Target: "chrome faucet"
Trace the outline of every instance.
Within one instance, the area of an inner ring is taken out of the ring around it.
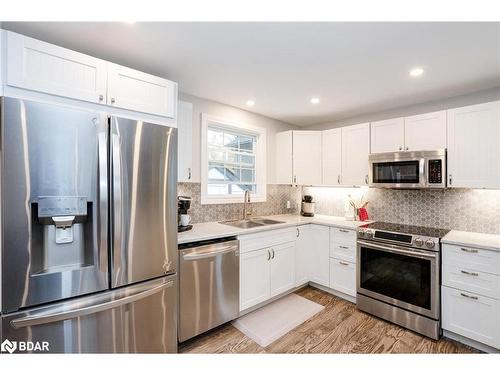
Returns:
[[[252,214],[252,210],[247,210],[247,204],[251,203],[250,198],[250,191],[246,190],[244,196],[243,216],[243,220],[247,220],[248,216]]]

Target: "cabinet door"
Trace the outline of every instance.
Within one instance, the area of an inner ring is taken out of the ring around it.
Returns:
[[[448,122],[448,186],[452,187],[475,188],[500,188],[500,101],[453,109],[447,112]]]
[[[75,99],[104,104],[106,100],[106,73],[107,65],[105,61],[96,58],[11,32],[7,32],[7,76],[6,83],[12,86]]]
[[[247,309],[270,298],[270,261],[271,253],[267,248],[246,253],[240,255],[240,311]]]
[[[418,151],[427,150],[446,149],[446,111],[435,112],[408,117],[405,117],[404,121],[405,133],[405,151]]]
[[[500,350],[500,301],[475,294],[443,286],[442,289],[442,319],[443,329],[450,331],[496,348]]]
[[[330,288],[354,297],[356,296],[356,264],[335,258],[330,258]]]
[[[329,285],[329,228],[325,226],[311,225],[310,230],[309,253],[309,279],[313,282],[328,287]]]
[[[293,144],[292,140],[293,136],[293,131],[285,131],[287,132],[276,133],[276,153],[275,157],[276,163],[276,172],[275,179],[277,184],[293,184]]]
[[[371,131],[371,153],[377,153],[392,152],[403,151],[404,147],[404,118],[397,118],[370,123]]]
[[[177,123],[178,135],[178,182],[192,182],[192,145],[193,141],[192,136],[192,126],[193,104],[188,102],[180,101],[178,103],[178,119]]]
[[[176,116],[177,93],[177,84],[171,81],[132,69],[115,64],[108,63],[108,105],[131,110],[173,118]]]
[[[342,128],[342,185],[354,185],[359,186],[368,184],[368,171],[369,167],[368,156],[370,152],[370,132],[369,123],[357,125]]]
[[[322,185],[341,185],[341,169],[342,161],[341,163],[342,153],[342,133],[340,128],[328,130],[322,132]]]
[[[320,185],[322,177],[321,148],[322,146],[321,131],[293,131],[293,163],[294,183],[302,185]]]
[[[280,245],[271,247],[271,283],[270,281],[271,289],[271,297],[278,295],[292,289],[295,285],[295,242],[291,242]]]
[[[304,226],[300,226],[296,228],[297,232],[296,250],[295,265],[295,285],[298,286],[305,284],[309,281],[309,276],[308,272],[309,268],[310,246],[310,228],[309,224]]]

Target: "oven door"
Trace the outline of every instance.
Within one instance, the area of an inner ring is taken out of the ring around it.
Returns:
[[[373,187],[402,188],[422,188],[426,186],[425,169],[425,159],[421,158],[404,157],[400,158],[397,153],[386,158],[376,154],[370,156],[369,185]]]
[[[439,253],[435,252],[404,247],[394,245],[382,244],[364,241],[357,241],[357,293],[373,298],[434,319],[439,319],[440,310],[439,305]]]

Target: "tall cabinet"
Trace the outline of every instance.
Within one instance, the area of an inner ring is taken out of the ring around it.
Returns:
[[[500,188],[500,101],[491,102],[448,110],[448,186],[460,188]]]
[[[193,104],[185,101],[178,101],[178,118],[177,122],[178,132],[178,182],[193,182],[192,159],[193,161],[192,154],[193,139],[192,135],[193,111]]]

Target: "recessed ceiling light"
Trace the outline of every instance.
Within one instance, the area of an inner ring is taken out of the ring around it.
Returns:
[[[255,101],[253,100],[247,100],[246,103],[247,106],[252,107],[255,105]]]
[[[124,21],[125,23],[130,24],[134,24],[137,22],[135,21]]]
[[[318,104],[320,101],[320,99],[316,97],[312,97],[314,98],[311,98],[310,102],[313,104]]]
[[[409,74],[412,77],[418,77],[422,75],[424,71],[423,68],[422,68],[418,67],[420,68],[415,68],[410,71]]]

